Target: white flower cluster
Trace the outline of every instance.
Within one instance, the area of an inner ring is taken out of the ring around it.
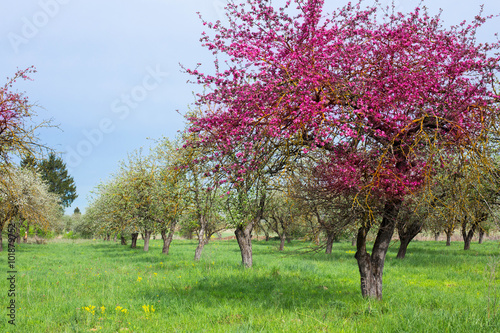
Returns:
[[[60,212],[57,195],[49,192],[48,186],[41,178],[39,174],[31,170],[15,167],[9,167],[1,171],[0,180],[0,227],[4,227],[13,219],[19,219],[29,221],[30,225],[35,225],[41,228],[47,228]]]

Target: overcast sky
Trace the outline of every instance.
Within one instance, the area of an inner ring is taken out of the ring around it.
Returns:
[[[60,128],[40,131],[40,140],[60,153],[76,183],[79,196],[66,212],[71,213],[75,207],[85,210],[89,192],[102,180],[118,169],[119,161],[126,159],[127,153],[142,147],[150,147],[152,140],[165,136],[173,138],[183,127],[183,119],[176,111],[183,113],[194,100],[193,93],[198,87],[185,83],[190,77],[181,71],[179,62],[189,68],[201,62],[209,71],[213,62],[211,54],[200,46],[199,40],[203,27],[196,12],[200,12],[207,21],[222,19],[225,0],[30,0],[14,1],[0,0],[0,48],[2,52],[0,64],[0,78],[4,80],[15,73],[17,68],[23,69],[33,65],[38,71],[30,82],[21,83],[16,87],[41,107],[38,112],[42,118],[53,118]],[[456,24],[465,19],[470,20],[479,12],[480,4],[485,3],[485,14],[500,14],[500,0],[435,0],[425,2],[433,15],[441,8],[446,25]],[[494,35],[500,28],[500,18],[496,18],[485,25],[479,36],[480,41],[495,41]],[[395,2],[397,8],[403,12],[412,10],[420,1],[400,0]],[[347,0],[338,1],[326,0],[325,8],[329,11],[346,4]],[[384,5],[390,0],[380,0]]]

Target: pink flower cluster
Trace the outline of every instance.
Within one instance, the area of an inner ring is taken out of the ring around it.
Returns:
[[[28,98],[22,94],[11,91],[14,83],[19,79],[30,80],[29,74],[36,72],[35,67],[30,67],[23,70],[18,70],[15,74],[13,78],[8,79],[8,82],[2,87],[0,87],[0,135],[7,131],[11,130],[15,127],[19,126],[23,118],[28,115],[29,107]]]
[[[227,58],[224,70],[217,60],[215,74],[205,74],[195,70],[186,70],[211,91],[198,95],[198,107],[212,110],[191,119],[191,131],[199,133],[203,143],[215,148],[217,158],[230,179],[237,180],[244,173],[255,171],[273,158],[265,155],[277,153],[271,147],[288,143],[303,145],[301,153],[308,154],[316,149],[331,152],[342,146],[345,153],[328,153],[328,163],[321,165],[329,187],[347,191],[368,186],[374,190],[387,195],[400,195],[417,188],[424,182],[420,175],[428,167],[423,156],[430,146],[439,149],[468,145],[482,135],[490,119],[497,115],[499,97],[492,90],[499,68],[498,43],[476,44],[475,31],[490,17],[477,16],[472,23],[446,28],[442,26],[439,15],[431,17],[426,11],[419,8],[408,14],[384,14],[376,7],[361,8],[361,4],[349,4],[326,17],[322,13],[323,0],[295,1],[299,15],[288,15],[292,1],[288,1],[284,8],[275,9],[265,0],[248,0],[243,4],[229,3],[226,8],[229,22],[226,27],[220,22],[206,24],[215,36],[203,33],[201,42],[218,57]]]

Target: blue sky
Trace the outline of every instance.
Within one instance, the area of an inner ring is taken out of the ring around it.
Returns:
[[[79,197],[67,211],[71,213],[76,206],[84,211],[90,191],[102,180],[118,169],[119,161],[126,159],[127,153],[142,147],[148,147],[161,136],[174,137],[184,126],[182,117],[175,111],[185,112],[194,100],[193,91],[200,88],[186,82],[190,77],[181,71],[179,63],[191,68],[200,62],[208,71],[212,70],[213,57],[200,46],[199,40],[203,27],[196,12],[200,12],[207,21],[222,19],[224,0],[42,0],[2,1],[0,3],[0,78],[12,76],[18,68],[36,67],[38,72],[32,76],[34,81],[21,83],[16,87],[41,107],[38,111],[41,118],[53,118],[59,129],[47,129],[39,133],[41,140],[61,154],[75,180]],[[456,24],[465,19],[470,20],[478,13],[480,4],[485,3],[485,14],[500,14],[500,2],[496,0],[473,1],[459,0],[433,0],[426,3],[433,15],[442,7],[445,24]],[[479,35],[479,41],[493,41],[500,25],[500,18],[496,18],[484,26]],[[404,12],[411,10],[420,2],[411,0],[395,0],[396,8]],[[328,12],[349,1],[326,1],[325,6]],[[390,0],[381,0],[381,4],[389,4]]]

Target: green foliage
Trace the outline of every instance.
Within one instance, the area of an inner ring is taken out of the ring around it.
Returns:
[[[55,236],[54,232],[51,230],[36,228],[35,231],[35,235],[42,238],[47,239],[53,239]]]
[[[20,244],[16,249],[19,277],[17,284],[17,327],[8,327],[5,320],[0,321],[0,332],[87,332],[95,330],[105,332],[238,332],[242,331],[269,332],[492,332],[500,331],[500,243],[490,241],[481,245],[473,244],[470,252],[463,251],[458,242],[447,248],[443,242],[415,242],[404,261],[394,259],[398,247],[390,247],[385,268],[385,295],[382,301],[364,300],[359,293],[359,281],[353,247],[348,243],[335,243],[332,254],[296,254],[311,244],[297,241],[287,246],[284,254],[277,253],[278,242],[254,241],[255,264],[253,270],[244,270],[239,263],[238,244],[234,241],[214,241],[208,244],[200,262],[193,263],[192,255],[197,242],[175,240],[168,258],[160,254],[161,240],[151,241],[152,251],[147,252],[122,246],[115,242],[61,240],[49,242],[45,247],[35,244]],[[1,279],[0,290],[7,290],[7,279]],[[7,256],[1,256],[0,265],[6,265]]]

